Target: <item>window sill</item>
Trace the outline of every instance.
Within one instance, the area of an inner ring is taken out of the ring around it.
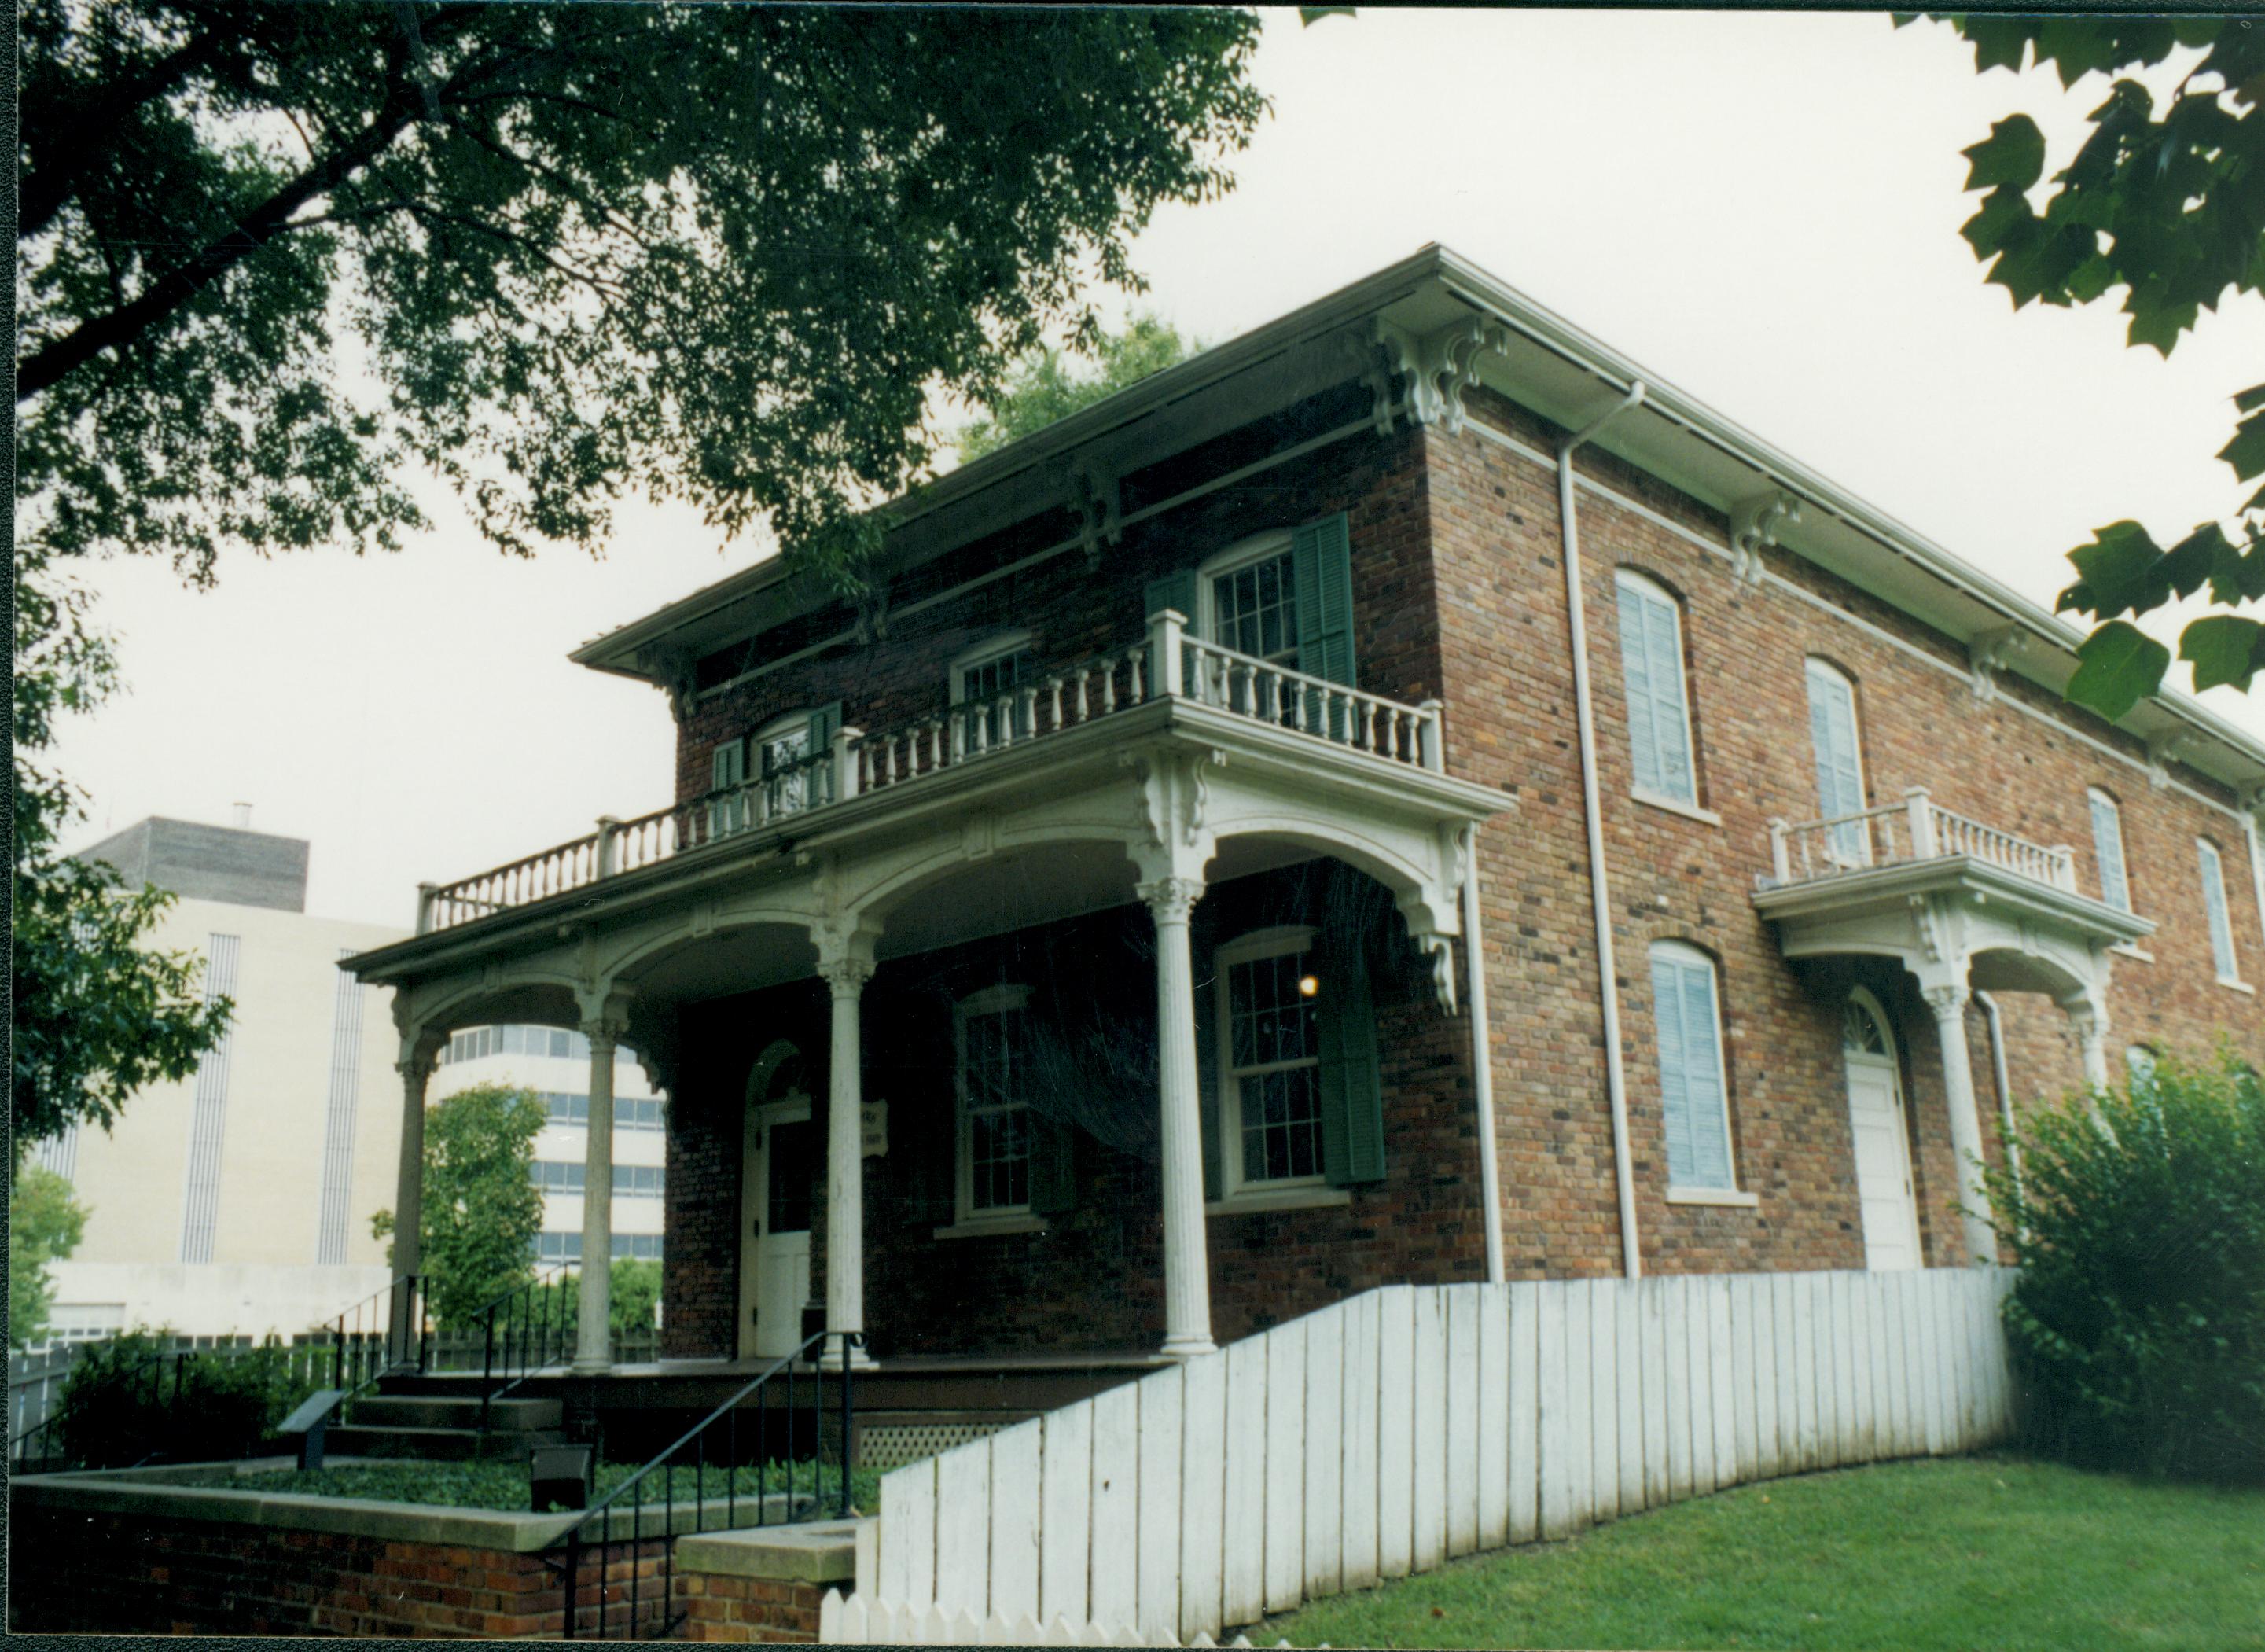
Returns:
[[[1206,1202],[1205,1215],[1227,1216],[1281,1211],[1350,1206],[1352,1197],[1348,1190],[1321,1185],[1302,1185],[1278,1189],[1242,1190],[1221,1199]]]
[[[1722,824],[1722,817],[1715,811],[1677,799],[1641,789],[1632,789],[1629,794],[1633,800],[1641,804],[1679,815],[1706,825],[1719,826]]]
[[[2224,977],[2218,977],[2218,986],[2246,994],[2254,996],[2256,989],[2250,984],[2237,979]]]
[[[2118,943],[2110,946],[2108,950],[2115,955],[2152,964],[2154,960],[2153,955],[2134,944]]]
[[[1024,1213],[987,1218],[971,1218],[934,1229],[932,1237],[939,1241],[1015,1235],[1046,1232],[1051,1226],[1045,1218]]]
[[[1752,1192],[1724,1189],[1689,1189],[1671,1187],[1664,1197],[1669,1204],[1755,1209],[1759,1204],[1759,1196]]]

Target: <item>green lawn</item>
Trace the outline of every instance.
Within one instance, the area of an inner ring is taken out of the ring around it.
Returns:
[[[1284,1636],[1294,1645],[1614,1648],[1777,1648],[2090,1652],[2094,1648],[2265,1649],[2265,1493],[2159,1485],[2001,1456],[1876,1466],[1766,1482],[1607,1524],[1568,1541],[1463,1559],[1424,1576],[1319,1602],[1249,1633],[1259,1645]]]
[[[529,1508],[526,1466],[517,1461],[485,1460],[448,1462],[366,1460],[358,1464],[333,1465],[307,1474],[290,1468],[245,1474],[224,1466],[170,1481],[227,1488],[519,1511]],[[793,1490],[808,1494],[815,1484],[831,1508],[839,1483],[834,1469],[803,1463],[794,1469]],[[775,1463],[760,1474],[752,1466],[738,1470],[738,1491],[782,1493],[789,1488],[783,1469]],[[852,1503],[864,1509],[878,1508],[878,1474],[858,1470],[852,1474]],[[597,1496],[604,1496],[643,1465],[600,1463],[595,1474]],[[679,1467],[673,1479],[676,1501],[688,1503],[696,1493],[692,1468]],[[723,1470],[710,1466],[702,1482],[708,1498],[723,1497],[726,1488]],[[664,1500],[662,1479],[657,1474],[645,1481],[640,1500],[650,1508]]]

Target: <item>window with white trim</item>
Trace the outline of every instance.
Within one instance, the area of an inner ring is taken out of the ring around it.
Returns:
[[[1019,691],[1035,679],[1030,635],[1023,630],[998,637],[952,661],[949,682],[950,700],[960,725],[966,751],[981,751],[1001,743],[1002,730],[1009,739],[1025,738],[1031,733],[1028,709]]]
[[[757,777],[765,783],[768,814],[772,818],[800,812],[811,805],[811,714],[805,710],[774,721],[757,732],[750,745],[757,767]]]
[[[2125,912],[2132,911],[2119,807],[2111,795],[2095,787],[2087,792],[2103,903]]]
[[[1813,658],[1804,661],[1813,753],[1818,790],[1820,819],[1843,819],[1862,813],[1867,807],[1854,682],[1833,666]],[[1828,848],[1835,861],[1846,865],[1869,864],[1871,855],[1870,836],[1865,822],[1853,820],[1832,832]]]
[[[1715,964],[1707,954],[1681,942],[1660,942],[1651,946],[1650,957],[1670,1186],[1679,1191],[1736,1191]]]
[[[1236,545],[1205,564],[1198,575],[1198,602],[1205,611],[1195,617],[1202,632],[1219,645],[1294,670],[1300,664],[1300,630],[1292,534],[1285,531],[1264,535]]]
[[[1693,745],[1687,700],[1679,602],[1664,587],[1642,575],[1623,568],[1615,574],[1634,788],[1637,791],[1694,807],[1697,802]]]
[[[2238,983],[2240,979],[2220,855],[2217,846],[2207,839],[2198,839],[2199,870],[2217,976],[2223,982]]]
[[[958,1033],[958,1165],[957,1209],[961,1222],[1029,1214],[1031,1206],[1031,1126],[1027,1103],[1028,1057],[1024,1022],[1031,989],[1020,986],[1003,986],[980,992],[961,1001],[955,1017]]]
[[[2127,1047],[2124,1057],[2130,1087],[2136,1091],[2152,1086],[2159,1059],[2151,1046],[2143,1044],[2135,1044]]]
[[[1314,930],[1299,927],[1263,931],[1222,946],[1216,956],[1219,1001],[1221,1120],[1227,1192],[1254,1186],[1277,1187],[1322,1183],[1324,1174],[1317,981],[1309,965]]]

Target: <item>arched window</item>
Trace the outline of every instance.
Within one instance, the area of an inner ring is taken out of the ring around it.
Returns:
[[[1852,994],[1844,1008],[1843,1035],[1844,1051],[1850,1053],[1891,1058],[1893,1052],[1885,1028],[1868,995]]]
[[[1854,684],[1843,673],[1813,657],[1805,665],[1811,736],[1819,798],[1819,819],[1831,820],[1860,815],[1868,808]],[[1852,866],[1869,863],[1870,839],[1864,822],[1853,820],[1832,833],[1831,849],[1837,861]]]
[[[1625,568],[1616,573],[1620,633],[1635,791],[1692,806],[1697,803],[1693,738],[1686,694],[1686,670],[1679,603],[1664,586]]]
[[[2098,788],[2091,788],[2088,794],[2092,826],[2103,902],[2125,913],[2132,910],[2119,807],[2113,796]]]
[[[1679,942],[1655,942],[1650,955],[1671,1191],[1728,1192],[1736,1190],[1715,961],[1696,949]]]

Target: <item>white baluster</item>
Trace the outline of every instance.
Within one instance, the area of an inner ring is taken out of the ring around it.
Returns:
[[[1045,687],[1049,700],[1051,728],[1058,732],[1063,725],[1062,678],[1058,674],[1048,679]]]
[[[1146,686],[1147,659],[1142,651],[1136,649],[1128,653],[1128,684],[1130,694],[1128,703],[1135,704],[1145,703],[1149,696]]]
[[[1113,713],[1116,709],[1116,659],[1105,658],[1100,664],[1103,707],[1103,715]]]

